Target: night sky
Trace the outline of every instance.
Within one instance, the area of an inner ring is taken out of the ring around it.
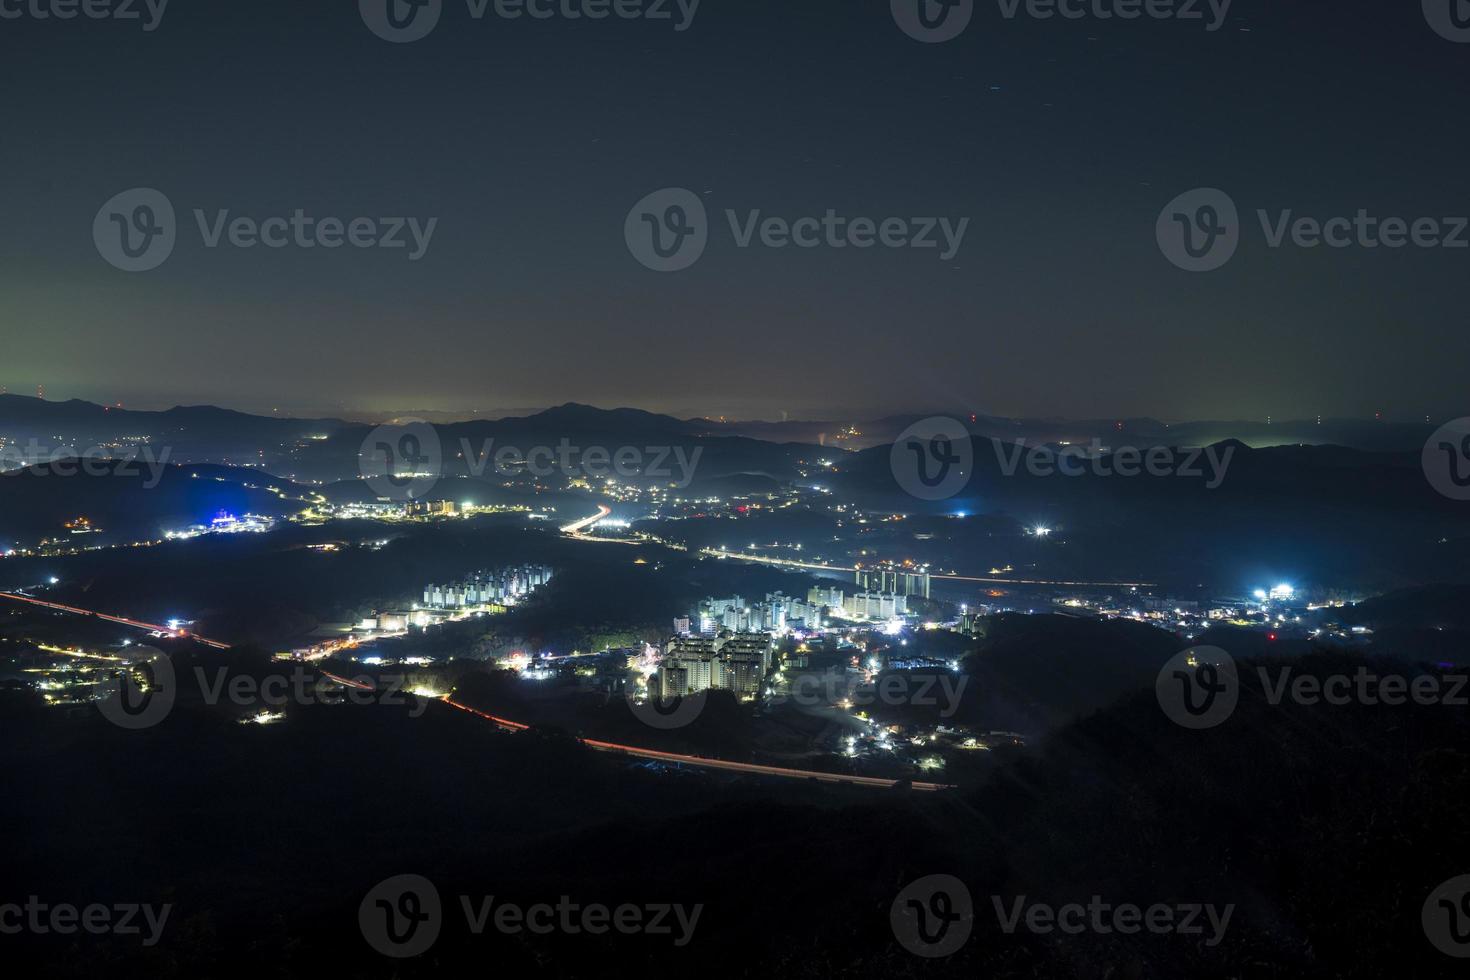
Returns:
[[[0,381],[10,390],[158,408],[198,402],[296,414],[432,410],[494,414],[573,401],[691,414],[819,416],[937,409],[1031,416],[1203,418],[1466,415],[1468,249],[1268,248],[1254,211],[1440,218],[1470,214],[1463,95],[1470,90],[1470,47],[1431,31],[1418,2],[1295,3],[1237,0],[1217,32],[1198,22],[1005,19],[995,0],[979,2],[967,32],[946,44],[921,44],[898,30],[886,0],[703,0],[688,31],[669,21],[472,20],[463,0],[447,0],[438,29],[418,43],[390,44],[369,32],[352,0],[173,1],[155,32],[128,21],[0,19]],[[438,217],[431,248],[415,263],[401,250],[204,248],[192,209],[253,215]],[[949,262],[930,249],[737,248],[723,209],[782,216],[969,217],[963,249]],[[710,209],[710,246],[692,268],[667,274],[645,270],[624,245],[624,219],[639,198],[666,186],[692,189]],[[1155,222],[1167,201],[1198,186],[1227,190],[1245,219],[1239,253],[1214,273],[1177,270],[1155,244]],[[129,275],[104,262],[92,242],[92,220],[107,199],[134,186],[161,189],[179,212],[179,244],[159,269]]]

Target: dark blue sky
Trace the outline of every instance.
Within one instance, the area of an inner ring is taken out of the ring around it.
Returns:
[[[996,0],[979,3],[967,32],[946,44],[919,44],[896,28],[887,0],[703,0],[689,31],[663,21],[472,20],[463,0],[448,0],[437,30],[417,43],[391,45],[370,33],[351,1],[172,2],[156,31],[117,21],[0,19],[0,174],[0,384],[145,407],[207,401],[255,411],[517,410],[571,400],[675,412],[777,416],[938,408],[1027,415],[1206,417],[1464,414],[1468,249],[1269,248],[1254,212],[1442,218],[1470,214],[1462,101],[1470,76],[1470,48],[1434,34],[1417,3],[1282,4],[1279,0],[1235,0],[1220,31],[1193,22],[1005,19]],[[415,263],[400,249],[205,248],[193,209],[264,219],[301,209],[316,217],[438,217],[431,248]],[[948,262],[929,249],[737,248],[724,209],[765,215],[970,218],[962,250]],[[692,189],[710,209],[710,246],[691,269],[661,274],[643,268],[624,245],[624,219],[638,199],[665,186]],[[1217,272],[1184,273],[1160,254],[1154,223],[1172,197],[1197,186],[1226,189],[1243,216],[1239,253]],[[93,217],[111,196],[137,186],[163,190],[179,213],[178,245],[159,269],[130,275],[103,262],[92,242]]]

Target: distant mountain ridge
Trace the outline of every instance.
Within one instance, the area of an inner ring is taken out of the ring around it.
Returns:
[[[1232,439],[1254,448],[1288,445],[1335,445],[1371,451],[1418,451],[1439,423],[1384,422],[1374,419],[1310,419],[1277,421],[1209,420],[1170,423],[1150,418],[1072,420],[1054,417],[1026,419],[952,413],[948,416],[965,425],[974,436],[1038,446],[1050,443],[1086,443],[1096,440],[1107,446],[1205,446]],[[908,414],[863,421],[715,422],[705,419],[690,420],[716,431],[776,441],[808,442],[859,450],[893,443],[907,428],[932,414]]]
[[[1106,445],[1123,444],[1145,448],[1155,445],[1202,446],[1235,439],[1252,448],[1297,444],[1334,445],[1373,451],[1417,451],[1437,426],[1433,423],[1384,422],[1375,419],[1209,420],[1170,423],[1147,417],[1117,419],[1013,418],[952,413],[975,436],[1039,446],[1047,443],[1100,441]],[[639,435],[738,437],[782,444],[797,443],[847,449],[863,449],[892,443],[905,429],[929,414],[890,415],[874,419],[773,421],[685,419],[634,408],[603,408],[571,402],[527,415],[439,423],[443,430],[483,429],[505,433],[520,430]],[[134,434],[207,434],[216,438],[258,439],[286,434],[331,435],[344,431],[370,431],[374,424],[337,419],[264,416],[208,405],[177,406],[163,411],[142,411],[103,406],[75,399],[57,403],[23,395],[0,394],[0,437],[20,427],[67,425],[109,430],[138,429]]]
[[[366,443],[379,426],[335,419],[303,419],[257,416],[211,406],[181,406],[157,412],[108,408],[81,401],[47,402],[26,396],[0,395],[0,470],[15,470],[20,463],[44,463],[52,454],[97,451],[118,456],[141,452],[175,463],[258,467],[278,477],[309,485],[358,479]],[[571,402],[530,416],[435,425],[445,476],[476,475],[476,468],[492,465],[493,454],[511,447],[526,455],[535,447],[587,449],[599,447],[611,454],[627,446],[639,450],[679,447],[692,459],[697,450],[700,478],[753,476],[784,480],[796,478],[798,461],[812,453],[812,447],[763,441],[731,432],[707,432],[687,421],[632,408],[606,409]]]

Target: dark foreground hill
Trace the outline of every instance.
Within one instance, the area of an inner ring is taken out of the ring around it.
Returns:
[[[1460,976],[1460,964],[1431,947],[1420,925],[1421,906],[1436,884],[1467,871],[1470,726],[1463,708],[1270,704],[1245,663],[1246,684],[1236,714],[1214,730],[1188,731],[1169,722],[1146,690],[1068,727],[981,785],[940,796],[736,781],[650,771],[586,752],[552,733],[502,735],[478,719],[433,705],[422,715],[387,705],[295,708],[280,726],[241,726],[195,705],[183,705],[157,729],[126,733],[98,719],[7,712],[0,756],[9,784],[0,809],[6,894],[46,896],[50,902],[173,902],[172,918],[159,945],[89,935],[6,937],[7,962],[25,976],[432,976],[489,971],[508,976],[993,977],[1163,978]],[[458,903],[494,895],[501,902],[702,903],[693,939],[681,947],[660,936],[471,933]],[[995,912],[1025,901],[1231,907],[1220,934],[1004,931]],[[368,949],[358,929],[358,902],[378,880],[410,872],[435,881],[449,917],[437,943],[420,958],[391,962]],[[943,873],[964,881],[975,903],[974,934],[948,959],[922,961],[895,943],[888,914],[898,890],[920,876]],[[1319,678],[1358,667],[1358,660],[1313,658],[1297,668]]]

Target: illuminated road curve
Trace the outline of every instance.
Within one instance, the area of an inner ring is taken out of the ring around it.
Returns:
[[[92,617],[155,633],[160,633],[177,638],[188,638],[217,649],[228,649],[231,645],[186,632],[174,630],[162,625],[148,623],[61,604],[53,603],[22,595],[0,592],[0,599],[7,599],[81,616]]]
[[[815,779],[820,781],[886,788],[893,788],[900,781],[886,778],[858,776],[728,761],[661,751],[578,737],[580,743],[598,751],[627,755],[674,764],[752,774],[801,779]],[[530,726],[486,713],[445,697],[439,700],[450,706],[490,721],[503,728],[512,731],[526,731]],[[919,791],[937,791],[953,788],[947,785],[923,782],[911,782],[912,789]]]
[[[561,532],[569,535],[576,536],[610,515],[613,511],[605,505],[597,505],[599,512],[595,515],[567,525],[560,528]]]

